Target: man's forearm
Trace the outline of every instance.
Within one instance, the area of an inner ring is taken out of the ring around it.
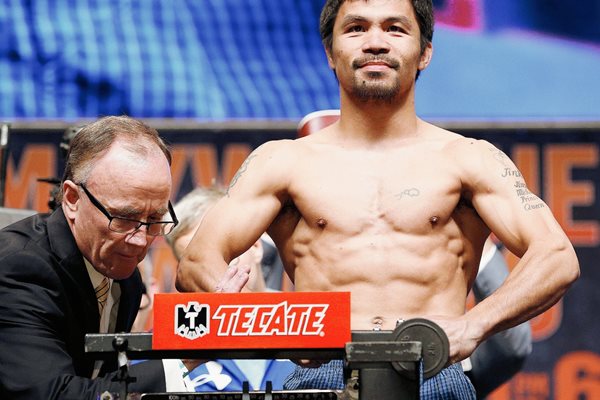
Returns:
[[[178,266],[176,282],[176,287],[179,291],[186,292],[240,292],[248,280],[250,271],[250,266],[230,267],[219,253],[209,258],[204,253],[202,258],[194,258],[188,255],[184,255]]]
[[[551,307],[562,297],[567,289],[579,277],[579,266],[572,246],[562,240],[558,240],[553,243],[546,242],[530,247],[502,285],[491,295],[479,303],[467,313],[467,317],[481,328],[483,333],[482,340],[498,332],[512,327],[529,320]]]
[[[217,273],[219,263],[209,264],[203,261],[183,257],[178,264],[176,282],[176,287],[179,291],[186,292],[207,292],[214,291],[216,285],[221,276]],[[223,270],[227,270],[227,265],[221,260],[220,264],[224,264]]]

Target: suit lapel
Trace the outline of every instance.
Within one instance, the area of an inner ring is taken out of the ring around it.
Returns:
[[[89,277],[82,255],[77,246],[74,238],[61,208],[59,208],[49,217],[47,226],[50,246],[57,258],[57,262],[60,268],[60,272],[65,278],[65,284],[69,287],[66,289],[76,292],[74,298],[80,300],[73,306],[81,307],[79,315],[83,322],[85,332],[98,332],[99,328],[99,315],[97,303],[93,286]]]
[[[91,332],[97,332],[99,328],[99,314],[94,289],[86,269],[82,255],[78,248],[62,210],[58,208],[49,218],[48,223],[49,242],[53,252],[58,258],[57,262],[60,266],[64,274],[72,285],[72,289],[77,291],[83,301],[83,305],[86,311],[86,327]],[[113,282],[120,284],[121,293],[116,324],[115,328],[116,332],[129,331],[138,312],[143,286],[139,270],[136,269],[130,278]]]

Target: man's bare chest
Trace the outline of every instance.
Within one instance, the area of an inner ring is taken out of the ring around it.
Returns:
[[[350,160],[345,157],[333,157],[326,161],[314,159],[307,162],[295,172],[291,180],[289,194],[297,209],[309,225],[325,221],[330,229],[335,228],[352,231],[379,230],[415,231],[448,221],[459,203],[462,189],[460,178],[452,167],[440,161],[408,155],[404,157],[367,157]]]

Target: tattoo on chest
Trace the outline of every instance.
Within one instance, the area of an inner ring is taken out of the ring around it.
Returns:
[[[407,196],[410,197],[418,197],[420,194],[420,190],[416,188],[408,188],[410,189],[406,189],[399,193],[394,196],[397,200],[401,200],[402,198]]]
[[[231,188],[235,185],[242,175],[247,169],[250,161],[257,156],[254,154],[250,154],[242,164],[232,179],[230,183],[226,192],[226,195],[229,196],[229,192]]]

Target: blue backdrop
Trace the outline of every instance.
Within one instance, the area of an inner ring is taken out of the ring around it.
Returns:
[[[314,110],[338,107],[337,83],[326,63],[318,32],[318,17],[324,0],[0,0],[0,118],[7,120],[18,118],[49,118],[72,119],[112,114],[126,114],[138,117],[171,117],[216,120],[239,118],[297,119]],[[579,0],[575,3],[558,0],[437,0],[434,62],[418,82],[417,111],[425,118],[470,120],[561,119],[600,120],[600,6],[599,0]]]

